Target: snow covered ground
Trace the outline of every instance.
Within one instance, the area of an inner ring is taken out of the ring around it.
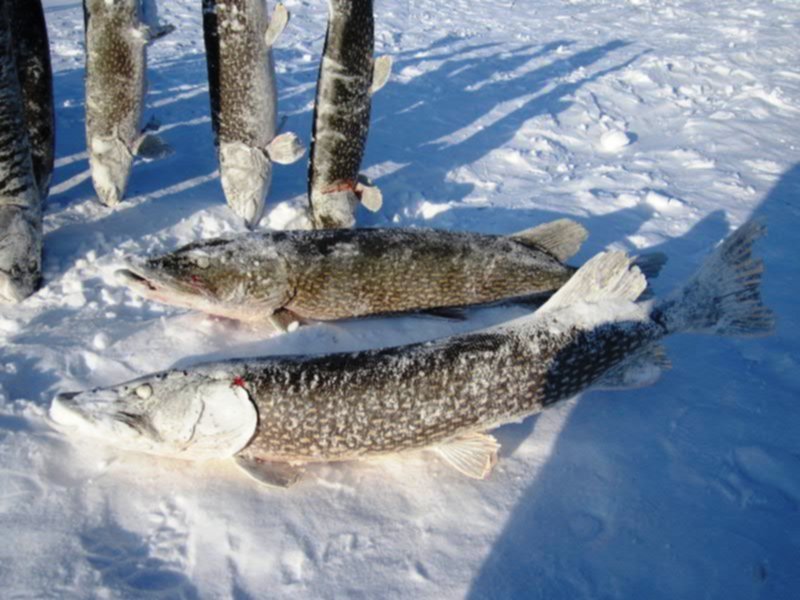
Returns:
[[[751,341],[682,336],[666,342],[675,368],[652,387],[624,392],[591,392],[496,434],[503,445],[500,464],[487,482],[467,480],[427,455],[324,467],[289,492],[260,488],[227,463],[191,464],[123,453],[57,434],[45,415],[54,393],[113,383],[147,372],[218,357],[355,349],[432,338],[507,320],[524,312],[520,307],[474,310],[465,324],[414,317],[318,325],[266,339],[258,331],[138,300],[110,277],[121,256],[148,254],[242,228],[223,202],[212,144],[199,1],[162,1],[162,15],[178,29],[151,49],[148,108],[177,152],[163,161],[135,164],[127,201],[112,210],[97,203],[91,187],[84,141],[82,14],[78,0],[45,0],[54,61],[58,125],[57,172],[45,216],[45,286],[27,302],[0,311],[0,597],[331,598],[798,598],[800,593],[800,352],[796,295],[800,287],[796,231],[800,223],[800,5],[793,0],[503,0],[493,3],[427,0],[378,0],[376,49],[395,58],[395,74],[373,102],[373,122],[364,167],[385,194],[380,214],[359,213],[364,226],[428,226],[507,234],[564,215],[580,220],[592,233],[577,262],[607,247],[667,252],[671,261],[653,287],[666,293],[691,273],[708,250],[732,228],[755,214],[766,217],[771,234],[758,248],[766,263],[765,300],[779,315],[776,336]],[[309,139],[316,74],[327,10],[323,0],[287,0],[293,18],[276,51],[285,128]],[[275,169],[266,227],[296,226],[306,187],[306,162]]]

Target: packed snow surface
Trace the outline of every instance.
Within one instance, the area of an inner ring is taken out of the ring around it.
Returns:
[[[674,368],[651,387],[625,391],[593,391],[494,433],[502,445],[499,464],[487,481],[468,480],[427,453],[376,462],[325,465],[289,491],[261,487],[226,461],[191,463],[128,453],[58,432],[46,412],[55,393],[108,385],[154,371],[216,358],[359,349],[429,339],[505,321],[526,314],[522,306],[472,310],[466,323],[415,316],[320,324],[269,338],[261,331],[141,300],[117,284],[112,275],[124,256],[167,252],[188,242],[244,229],[223,201],[212,140],[199,4],[196,0],[162,2],[161,17],[178,29],[149,50],[147,116],[156,115],[175,154],[161,161],[135,163],[126,200],[114,209],[101,206],[91,188],[84,133],[83,18],[79,0],[45,0],[55,72],[58,152],[52,192],[45,211],[44,287],[23,304],[0,308],[0,594],[4,597],[323,598],[800,598],[800,344],[796,303],[800,182],[800,6],[793,0],[624,0],[377,1],[375,53],[395,58],[394,75],[375,100],[363,170],[383,190],[384,206],[377,215],[358,209],[361,225],[424,226],[507,234],[564,216],[577,219],[591,232],[575,264],[606,248],[665,252],[671,259],[653,287],[662,296],[690,275],[717,240],[753,215],[764,216],[771,231],[756,251],[765,259],[764,301],[778,313],[777,333],[772,337],[742,340],[677,335],[666,343]],[[321,0],[287,0],[292,19],[275,51],[280,113],[307,144],[328,5]],[[304,225],[305,160],[276,171],[263,225],[282,229]]]

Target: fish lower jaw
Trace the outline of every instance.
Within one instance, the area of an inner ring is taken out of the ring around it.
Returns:
[[[36,289],[39,283],[41,267],[41,226],[36,223],[36,216],[30,209],[16,206],[0,206],[0,228],[3,244],[0,250],[0,303],[17,303],[31,295]]]
[[[220,162],[220,179],[227,202],[234,213],[243,219],[249,227],[255,226],[260,220],[264,212],[266,197],[271,183],[272,165],[261,149],[253,148],[241,143],[221,143],[219,152]]]
[[[108,206],[114,206],[120,203],[124,197],[133,161],[133,156],[124,144],[117,140],[110,142],[96,138],[91,142],[90,157],[90,164],[92,180],[96,193],[102,202]]]

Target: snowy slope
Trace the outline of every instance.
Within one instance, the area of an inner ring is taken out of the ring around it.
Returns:
[[[432,226],[507,234],[565,214],[585,223],[591,234],[578,262],[607,247],[666,251],[671,261],[654,286],[662,294],[681,282],[720,238],[754,213],[766,216],[771,235],[758,248],[766,263],[765,300],[779,316],[776,336],[749,341],[680,336],[667,342],[675,368],[652,387],[624,392],[591,392],[496,434],[503,444],[500,464],[488,482],[468,481],[424,453],[390,461],[322,467],[290,492],[259,488],[226,463],[190,464],[129,454],[63,437],[50,428],[45,413],[54,393],[113,383],[147,372],[218,357],[352,349],[413,341],[472,329],[523,314],[521,307],[474,310],[466,324],[412,317],[319,325],[267,339],[258,331],[141,301],[116,285],[111,274],[122,255],[155,252],[242,228],[224,204],[213,152],[198,1],[162,1],[162,13],[178,30],[151,48],[148,113],[157,115],[176,153],[164,161],[135,164],[127,201],[112,210],[97,203],[90,184],[83,129],[82,14],[78,0],[46,0],[55,72],[58,127],[57,170],[45,217],[45,288],[20,306],[0,308],[0,586],[2,597],[371,598],[800,598],[800,360],[796,229],[800,223],[800,6],[792,0],[628,0],[378,1],[376,48],[395,57],[395,76],[373,101],[373,122],[364,167],[385,194],[380,214],[359,213],[362,224],[390,226]],[[325,1],[287,0],[294,17],[276,49],[281,114],[308,143],[317,67],[325,28]],[[265,227],[301,225],[306,164],[276,168]]]

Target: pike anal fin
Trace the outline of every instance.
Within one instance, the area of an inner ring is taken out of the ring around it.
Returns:
[[[256,457],[244,454],[236,456],[234,460],[239,467],[251,477],[260,483],[274,487],[286,488],[290,487],[303,477],[305,470],[303,467],[294,466],[284,462],[267,461]]]
[[[492,435],[479,433],[471,433],[459,437],[432,449],[450,466],[469,477],[477,479],[485,479],[490,473],[497,462],[497,457],[500,445]]]

